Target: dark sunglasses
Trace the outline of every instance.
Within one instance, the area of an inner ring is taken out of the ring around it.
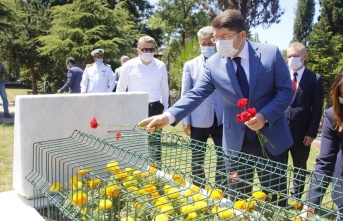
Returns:
[[[155,52],[155,48],[141,48],[140,50],[144,53],[151,53]]]

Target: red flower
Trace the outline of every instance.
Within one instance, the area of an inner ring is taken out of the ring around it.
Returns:
[[[237,106],[244,109],[247,107],[248,103],[248,99],[247,98],[243,98],[241,99],[237,102]]]
[[[123,136],[121,136],[121,132],[119,130],[118,132],[116,132],[115,136],[117,141],[118,140]]]
[[[95,117],[93,117],[90,123],[90,127],[95,129],[96,128],[98,127],[99,123]]]
[[[255,108],[248,108],[246,111],[252,116],[249,118],[255,117],[255,116],[257,113]]]
[[[251,117],[251,115],[248,111],[244,111],[241,113],[236,115],[236,118],[238,122],[242,122],[243,123],[249,121]]]
[[[238,176],[238,172],[231,172],[230,182],[233,183],[237,182]]]

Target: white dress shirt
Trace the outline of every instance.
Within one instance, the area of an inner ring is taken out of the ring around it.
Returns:
[[[116,92],[125,92],[127,88],[129,92],[147,92],[149,97],[149,103],[159,101],[164,105],[164,112],[168,107],[169,92],[168,77],[166,66],[163,62],[159,60],[154,58],[151,63],[147,65],[143,64],[139,56],[126,62],[121,71],[119,80],[117,85]]]
[[[80,83],[81,89],[81,93],[89,93],[108,92],[112,92],[114,88],[115,84],[114,74],[110,66],[108,66],[102,63],[101,65],[97,65],[94,63],[91,65],[86,67],[83,74],[81,84]]]
[[[290,76],[292,81],[294,77],[293,73],[294,74],[296,72],[297,74],[296,78],[297,86],[296,88],[300,87],[299,86],[299,82],[300,82],[304,72],[305,68],[305,66],[302,67],[302,68],[297,71],[294,71],[291,69],[290,70]]]

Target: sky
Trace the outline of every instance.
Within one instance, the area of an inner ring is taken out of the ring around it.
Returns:
[[[297,0],[279,0],[281,8],[286,12],[281,16],[281,20],[278,24],[274,24],[269,27],[270,28],[264,29],[261,26],[251,30],[251,34],[253,35],[257,33],[260,41],[263,43],[267,43],[272,44],[278,46],[280,50],[287,49],[288,45],[291,41],[293,37],[293,26],[295,17],[295,13],[297,2]],[[316,12],[313,21],[316,22],[319,14],[319,0],[316,0]],[[150,4],[155,4],[159,0],[149,0]]]

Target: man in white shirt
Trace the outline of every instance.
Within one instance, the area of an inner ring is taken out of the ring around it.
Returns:
[[[121,57],[120,60],[121,66],[115,69],[114,75],[115,79],[115,83],[117,86],[120,76],[120,74],[124,64],[125,64],[125,62],[129,60],[129,57],[125,55]],[[116,85],[113,91],[115,92],[116,90]]]
[[[111,65],[106,65],[103,63],[104,51],[103,49],[96,49],[91,52],[92,57],[93,55],[94,63],[92,64],[88,64],[83,74],[81,84],[80,83],[81,89],[81,93],[91,93],[108,92],[112,92],[114,88],[115,84],[114,74],[110,66]]]
[[[155,45],[155,39],[149,36],[142,36],[138,42],[137,49],[138,57],[128,60],[122,68],[120,77],[117,86],[116,92],[147,92],[149,97],[149,117],[152,116],[162,114],[168,107],[169,90],[168,81],[168,76],[166,66],[163,62],[155,58],[154,59]],[[157,162],[161,162],[161,149],[160,138],[154,134],[155,139],[150,144],[155,151],[153,151],[153,157]]]

